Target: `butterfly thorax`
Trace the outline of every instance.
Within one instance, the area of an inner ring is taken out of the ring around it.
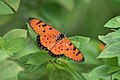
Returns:
[[[60,34],[56,40],[57,41],[61,40],[61,39],[65,38],[66,34],[65,36],[65,33],[61,34]]]

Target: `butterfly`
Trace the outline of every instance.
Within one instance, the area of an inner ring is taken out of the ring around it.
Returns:
[[[37,35],[38,33],[37,39],[36,37],[37,41],[37,42],[40,48],[48,51],[48,52],[51,56],[59,58],[60,57],[63,55],[64,55],[73,60],[78,62],[82,62],[84,61],[84,57],[81,51],[67,38],[66,35],[61,33],[57,30],[51,26],[40,20],[36,18],[29,18],[28,21],[28,23],[33,30],[34,30]]]

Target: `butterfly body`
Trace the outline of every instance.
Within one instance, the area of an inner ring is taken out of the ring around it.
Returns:
[[[62,56],[63,55],[64,55],[71,59],[75,61],[79,61],[77,62],[82,61],[80,62],[84,61],[84,59],[83,55],[79,49],[72,43],[71,42],[66,36],[66,35],[61,33],[57,30],[51,26],[38,19],[34,18],[30,18],[28,21],[28,22],[31,27],[36,33],[37,34],[38,34],[37,38],[37,42],[40,48],[48,51],[49,54],[54,57],[58,57],[57,58]]]

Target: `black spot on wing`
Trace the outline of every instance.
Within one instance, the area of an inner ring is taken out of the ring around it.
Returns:
[[[42,21],[40,19],[40,21],[36,23],[36,25],[40,24]]]
[[[77,57],[80,53],[80,50],[76,55]]]
[[[76,47],[74,47],[73,50],[74,52],[76,49]]]
[[[46,37],[46,36],[47,35],[43,36]]]
[[[68,51],[69,49],[70,48],[65,49]]]
[[[75,54],[75,52],[72,53]]]
[[[52,57],[59,58],[63,56],[63,54],[59,54],[59,56],[57,53],[57,55],[53,53],[49,50],[48,52]]]
[[[41,31],[44,32],[45,32],[45,30]]]
[[[49,28],[49,30],[52,30],[52,28]]]
[[[28,21],[35,19],[36,18],[29,18]]]
[[[68,44],[71,46],[72,44],[73,43]]]
[[[41,25],[44,27],[45,27],[48,25],[46,24]]]
[[[30,21],[37,18],[29,18],[28,21],[28,23],[32,22]]]

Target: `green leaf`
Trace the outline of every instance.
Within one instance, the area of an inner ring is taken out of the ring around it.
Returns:
[[[120,26],[120,16],[116,16],[118,17],[113,18],[107,22],[104,26],[108,28],[119,28]]]
[[[8,53],[10,55],[12,55],[17,52],[25,48],[26,44],[27,45],[29,41],[29,39],[21,37],[17,37],[19,38],[15,38],[10,40],[6,42],[5,49]]]
[[[115,32],[112,32],[104,36],[99,36],[99,39],[105,43],[108,44],[112,44],[116,42],[119,42],[120,40],[120,29]]]
[[[1,37],[0,38],[0,48],[3,48],[5,44],[5,40]]]
[[[40,65],[35,65],[27,64],[27,62],[29,59],[31,55],[31,54],[24,56],[19,59],[18,62],[23,68],[24,66],[25,71],[24,69],[24,72],[29,73],[37,73],[42,72],[46,69],[47,65],[47,63],[44,63]]]
[[[19,80],[49,80],[48,75],[49,74],[45,71],[44,71],[40,73],[29,73],[21,72],[19,75]]]
[[[44,71],[45,69],[46,71],[47,63],[44,63],[40,65],[24,65],[25,69],[25,72],[30,73],[39,73]]]
[[[83,73],[83,77],[84,76],[86,80],[101,80],[96,77],[90,76],[89,75],[88,73],[87,73]]]
[[[75,72],[75,74],[73,74],[74,78],[74,80],[86,80],[84,76],[83,75],[83,74]]]
[[[52,59],[54,59],[54,58],[50,56],[47,52],[43,51],[35,53],[33,53],[27,62],[27,64],[39,65],[47,62]]]
[[[18,80],[18,75],[10,77],[7,79],[4,80]]]
[[[72,41],[70,42],[73,42],[76,46],[77,47],[80,49],[85,49],[90,39],[90,38],[79,36],[75,36],[74,37],[70,37],[68,38]]]
[[[72,69],[69,64],[65,62],[66,61],[61,58],[62,59],[60,59],[60,58],[56,60],[58,60],[60,61],[55,63],[57,64],[55,64],[57,68],[62,69],[68,70],[68,71],[72,73],[75,79],[76,80],[85,80],[85,79],[80,72],[79,74]],[[60,64],[60,62],[61,62],[61,63]]]
[[[120,66],[120,56],[118,56],[118,63]]]
[[[116,72],[120,71],[120,67],[110,67],[108,71],[108,74],[112,74]]]
[[[0,1],[0,15],[13,14],[14,13],[9,6],[2,1]]]
[[[37,34],[33,31],[29,24],[27,23],[28,29],[31,37],[35,42],[36,40]]]
[[[20,60],[19,58],[17,62],[21,65],[19,66],[25,66],[23,65],[27,64],[28,59],[30,58],[31,54],[27,54],[29,55],[26,55],[20,58]]]
[[[73,75],[66,70],[60,69],[55,69],[54,71],[50,73],[50,80],[57,80],[55,79],[60,80],[74,80],[73,77]]]
[[[19,37],[23,37],[26,38],[27,36],[27,30],[23,29],[14,29],[10,31],[3,36],[3,38],[7,41],[8,41],[15,38]]]
[[[0,63],[1,67],[0,65],[0,72],[1,70],[0,75],[0,80],[2,80],[10,78],[10,77],[18,75],[19,72],[23,70],[18,64],[12,61],[5,60],[1,62]]]
[[[0,49],[0,61],[4,60],[9,57],[9,56]]]
[[[32,42],[31,42],[27,45],[26,46],[26,47],[17,53],[13,56],[15,59],[18,59],[26,55],[40,51],[40,49]]]
[[[7,5],[11,6],[10,7],[16,11],[17,11],[19,6],[20,0],[2,0],[7,3]]]
[[[101,65],[103,66],[99,66],[92,70],[89,74],[89,76],[91,76],[99,78],[104,78],[109,77],[108,70],[109,68],[105,65]]]
[[[102,63],[102,61],[98,59],[96,59],[98,56],[100,52],[100,44],[102,44],[98,40],[91,39],[90,42],[87,44],[87,46],[84,48],[83,53],[84,54],[85,60],[84,64],[86,64],[87,65],[90,66],[90,63],[91,65],[100,65]],[[82,68],[84,68],[83,66]],[[92,53],[90,54],[90,53]],[[89,65],[88,64],[89,64]],[[89,68],[88,69],[89,69]]]
[[[114,58],[105,58],[104,61],[107,66],[112,67],[118,67],[118,58],[116,57],[112,57]]]
[[[111,44],[102,51],[98,57],[99,58],[108,58],[120,56],[120,42],[115,42],[117,43]]]
[[[120,71],[115,73],[112,75],[113,80],[120,80]]]
[[[73,72],[72,68],[68,65],[67,61],[66,61],[62,58],[58,58],[55,65],[60,69],[65,69],[71,71],[69,72]]]

